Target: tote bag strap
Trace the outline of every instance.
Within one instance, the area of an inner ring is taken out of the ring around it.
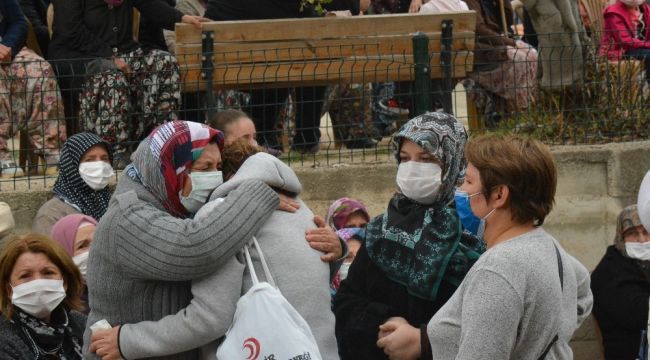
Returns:
[[[266,282],[270,283],[274,288],[276,285],[262,251],[257,239],[254,236],[252,239],[252,243],[256,250],[259,256],[266,278]],[[244,247],[244,253],[246,260],[247,265],[249,269],[252,281],[254,285],[258,285],[259,281],[251,259],[249,248],[250,248],[250,244],[246,244]]]

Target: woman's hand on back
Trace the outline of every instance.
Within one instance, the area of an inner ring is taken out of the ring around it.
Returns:
[[[202,23],[211,21],[211,20],[200,16],[184,15],[181,20],[182,24],[183,23],[192,25],[198,29],[202,29]]]
[[[343,250],[340,239],[336,233],[331,227],[327,226],[323,218],[319,216],[315,216],[314,221],[318,228],[306,230],[306,238],[312,248],[326,254],[320,257],[323,262],[333,262],[341,258],[343,254]]]
[[[287,212],[294,213],[300,208],[300,204],[294,199],[288,196],[281,193],[278,193],[279,198],[280,202],[278,206],[278,210],[286,211]]]
[[[108,330],[96,330],[92,332],[91,339],[91,344],[89,350],[92,354],[93,352],[103,360],[119,360],[121,357],[119,346],[119,325]]]

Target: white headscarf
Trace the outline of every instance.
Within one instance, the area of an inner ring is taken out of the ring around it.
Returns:
[[[650,231],[650,171],[647,172],[643,180],[638,194],[637,207],[640,220],[646,229],[646,230]]]

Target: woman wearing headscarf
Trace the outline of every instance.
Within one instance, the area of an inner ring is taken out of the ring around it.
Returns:
[[[79,133],[69,138],[67,142],[62,146],[59,173],[53,189],[54,196],[39,209],[33,223],[32,231],[49,236],[52,227],[57,221],[67,215],[74,214],[83,214],[99,220],[106,211],[113,191],[107,187],[109,179],[115,175],[111,166],[112,156],[109,145],[98,136],[91,133]]]
[[[563,249],[559,243],[542,228],[544,220],[553,207],[557,180],[556,166],[549,149],[539,141],[516,136],[490,135],[473,138],[468,143],[464,151],[468,162],[463,184],[456,190],[455,201],[462,224],[469,218],[475,219],[487,249],[473,266],[448,302],[436,313],[426,327],[430,353],[424,353],[420,345],[424,336],[421,331],[398,319],[390,321],[381,329],[391,333],[377,342],[392,359],[409,360],[419,359],[496,359],[507,360],[573,359],[570,342],[574,333],[590,313],[593,302],[587,269]]]
[[[333,229],[338,230],[345,228],[364,228],[367,224],[370,218],[367,208],[361,201],[353,199],[347,197],[343,197],[333,202],[329,208],[326,217],[326,221]]]
[[[483,249],[483,244],[479,239],[464,232],[456,212],[449,204],[453,201],[455,188],[462,180],[466,164],[463,154],[467,136],[463,126],[453,116],[443,113],[426,113],[407,122],[393,138],[391,144],[398,163],[397,178],[398,191],[390,201],[386,212],[370,221],[366,228],[366,238],[349,270],[348,277],[342,282],[333,304],[336,321],[336,333],[342,359],[388,359],[387,355],[377,346],[379,327],[392,318],[401,317],[414,327],[425,329],[428,321],[451,296]],[[423,351],[429,344],[422,344]]]
[[[96,228],[97,222],[94,218],[81,214],[72,214],[64,217],[58,221],[53,227],[50,236],[63,247],[65,251],[71,258],[78,269],[82,277],[83,290],[82,299],[84,307],[84,313],[88,313],[89,309],[88,304],[88,293],[85,285],[85,281],[87,274],[87,262],[90,248]]]
[[[641,223],[638,214],[636,205],[631,205],[622,210],[618,217],[616,234],[613,245],[609,246],[606,253],[591,275],[592,282],[591,286],[594,296],[594,305],[593,312],[602,333],[605,356],[606,360],[619,359],[632,360],[637,358],[641,344],[642,331],[648,329],[648,319],[650,292],[650,236]]]
[[[328,210],[326,217],[326,223],[335,230],[340,239],[346,242],[348,249],[348,254],[346,258],[331,283],[330,289],[333,296],[340,286],[340,282],[346,278],[350,267],[356,256],[361,246],[362,241],[365,236],[365,228],[370,218],[367,209],[364,204],[360,201],[346,197],[343,197],[332,203]]]
[[[213,273],[248,242],[279,204],[278,196],[269,186],[258,180],[245,181],[229,195],[222,205],[212,210],[206,220],[195,221],[190,216],[204,204],[210,194],[222,181],[222,174],[217,169],[221,162],[222,133],[203,124],[181,121],[172,121],[159,126],[139,145],[118,184],[108,210],[98,225],[89,258],[87,281],[91,303],[88,326],[104,318],[113,326],[149,320],[158,320],[167,315],[174,314],[189,304],[192,297],[190,290],[191,280],[198,279]],[[197,352],[184,352],[168,358],[173,359],[187,359],[197,357]],[[86,345],[90,343],[91,330],[87,328],[84,337]],[[95,353],[100,357],[106,354],[100,346]],[[85,347],[86,356],[93,359],[93,355]]]

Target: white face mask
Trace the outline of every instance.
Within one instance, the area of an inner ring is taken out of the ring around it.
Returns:
[[[25,312],[37,318],[42,319],[49,315],[63,300],[66,296],[63,284],[63,280],[41,279],[37,279],[12,287],[12,304],[18,307]]]
[[[75,264],[78,268],[84,280],[86,279],[87,269],[87,263],[89,254],[89,250],[85,252],[80,254],[73,257],[72,259]]]
[[[347,278],[350,266],[351,266],[352,262],[348,262],[341,264],[339,271],[339,277],[341,281]]]
[[[622,3],[630,7],[637,7],[642,5],[645,1],[646,0],[621,0]]]
[[[436,197],[441,184],[442,170],[438,164],[417,162],[413,161],[410,161],[399,164],[396,179],[401,192],[410,199],[422,204],[432,204]]]
[[[208,171],[206,172],[198,172],[190,173],[188,176],[192,184],[192,189],[189,195],[186,197],[179,193],[180,202],[190,213],[196,213],[207,201],[213,190],[223,183],[223,176],[221,171]]]
[[[641,260],[650,261],[650,242],[646,242],[642,243],[638,242],[626,242],[625,247],[628,257],[635,259]]]
[[[109,179],[114,176],[114,171],[109,163],[102,161],[92,161],[88,162],[84,162],[79,165],[79,172],[82,178],[90,188],[96,191],[103,189],[107,186]]]

